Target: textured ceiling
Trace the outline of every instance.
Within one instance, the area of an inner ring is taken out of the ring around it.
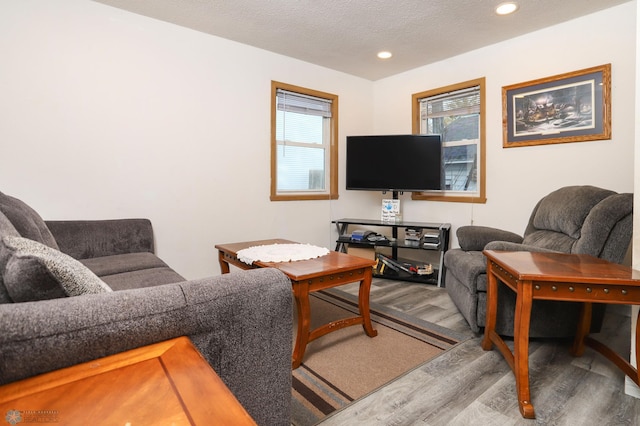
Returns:
[[[375,80],[399,73],[572,19],[630,1],[626,0],[519,0],[520,8],[514,15],[499,17],[494,12],[494,8],[501,0],[93,0],[104,4],[260,48],[371,80]],[[376,53],[381,50],[393,51],[393,58],[384,61],[377,58]]]

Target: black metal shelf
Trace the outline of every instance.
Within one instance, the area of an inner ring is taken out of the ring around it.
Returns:
[[[403,222],[389,222],[373,220],[349,218],[331,221],[336,225],[338,232],[335,251],[347,252],[347,247],[352,246],[356,247],[381,248],[391,248],[392,252],[391,259],[398,260],[398,249],[405,249],[435,251],[439,251],[439,265],[433,265],[435,271],[430,275],[420,275],[402,271],[393,271],[388,267],[383,274],[374,272],[374,276],[378,277],[431,284],[442,286],[445,271],[443,262],[444,254],[448,249],[451,225],[447,223]],[[392,237],[382,241],[354,240],[348,230],[349,225],[361,225],[369,227],[382,227],[391,228]],[[438,230],[438,243],[429,242],[425,244],[421,241],[417,244],[408,244],[398,239],[398,231],[402,228],[419,228],[429,230]]]

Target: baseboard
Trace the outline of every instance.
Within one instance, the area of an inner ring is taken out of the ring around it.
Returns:
[[[632,379],[627,376],[626,378],[625,376],[625,394],[640,399],[640,387],[639,387],[634,383]]]

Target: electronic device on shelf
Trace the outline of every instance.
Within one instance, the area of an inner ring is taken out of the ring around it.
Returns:
[[[354,230],[351,235],[350,239],[354,241],[360,241],[364,240],[365,236],[365,235],[367,231],[363,230]]]
[[[370,232],[366,237],[367,241],[372,242],[378,242],[387,241],[387,238],[384,236],[380,234],[374,233],[376,232]]]
[[[404,244],[417,247],[420,245],[420,240],[422,239],[423,231],[421,228],[417,228],[407,227],[405,229]]]
[[[351,235],[350,239],[355,242],[382,242],[387,241],[387,237],[372,231],[358,230],[354,230]]]
[[[438,248],[440,245],[440,233],[434,230],[427,230],[423,235],[420,241],[423,247],[428,248]]]

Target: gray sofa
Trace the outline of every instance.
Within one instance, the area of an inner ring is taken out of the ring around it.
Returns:
[[[37,212],[21,201],[0,192],[0,385],[49,371],[180,336],[188,336],[253,418],[261,425],[289,425],[291,396],[292,312],[291,284],[287,277],[277,269],[257,269],[190,281],[185,280],[154,254],[154,241],[151,223],[144,219],[89,221],[43,221]],[[204,404],[208,395],[201,395]]]
[[[460,248],[447,251],[443,259],[446,267],[445,286],[450,296],[474,332],[479,332],[485,326],[487,281],[486,268],[486,259],[482,253],[483,249],[515,251],[549,251],[588,254],[616,263],[622,263],[630,243],[632,232],[633,195],[629,193],[619,193],[592,186],[568,186],[552,192],[539,201],[534,208],[523,236],[508,231],[482,226],[463,226],[456,231]],[[540,300],[534,302],[531,316],[530,337],[569,337],[575,334],[580,304]],[[513,336],[515,300],[514,293],[501,284],[498,293],[498,313],[496,331],[503,336]],[[605,305],[595,305],[593,311],[592,332],[599,331],[604,313]]]

